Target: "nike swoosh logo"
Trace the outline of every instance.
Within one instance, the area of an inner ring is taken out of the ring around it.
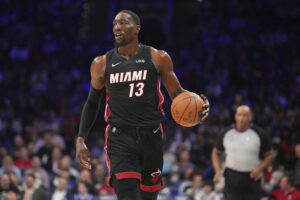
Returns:
[[[160,128],[155,129],[157,130],[153,130],[153,132],[154,134],[158,132]]]
[[[117,62],[119,63],[112,64],[112,67],[114,67],[120,64],[122,62]]]

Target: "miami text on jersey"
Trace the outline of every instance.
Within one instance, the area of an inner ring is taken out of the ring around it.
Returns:
[[[110,76],[110,84],[121,83],[126,82],[130,82],[137,81],[146,80],[147,76],[147,70],[137,70],[139,71],[134,70],[136,71],[121,72],[115,73],[111,73]]]

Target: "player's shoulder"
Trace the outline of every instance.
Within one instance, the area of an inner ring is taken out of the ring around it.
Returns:
[[[101,55],[94,58],[91,65],[90,70],[92,74],[100,74],[102,76],[104,75],[106,66],[106,54],[102,55]]]
[[[98,56],[97,56],[93,59],[92,64],[92,65],[96,65],[96,66],[105,64],[106,62],[106,54]]]
[[[151,46],[149,47],[150,49],[150,53],[152,58],[170,58],[169,54],[164,50],[159,50]]]
[[[155,47],[150,47],[150,52],[151,60],[155,66],[159,73],[168,70],[166,71],[173,70],[173,63],[171,58],[168,53],[164,50],[160,50],[153,48]]]

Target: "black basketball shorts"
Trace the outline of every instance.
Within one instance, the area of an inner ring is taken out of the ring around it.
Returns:
[[[106,138],[105,143],[106,157],[109,173],[108,183],[111,185],[110,181],[112,176],[115,176],[117,180],[129,178],[134,178],[140,180],[140,189],[147,192],[154,192],[160,189],[162,182],[162,178],[161,176],[163,164],[163,142],[162,137],[163,131],[161,125],[146,127],[117,127],[109,124],[106,129]]]

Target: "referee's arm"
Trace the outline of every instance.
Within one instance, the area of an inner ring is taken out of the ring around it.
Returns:
[[[221,168],[220,158],[222,154],[222,151],[218,149],[215,147],[214,146],[212,153],[212,157],[211,157],[213,165],[215,171],[215,175],[213,180],[214,180],[215,183],[219,183],[221,177],[223,176]]]
[[[273,149],[270,150],[264,153],[264,157],[257,168],[251,170],[250,175],[251,178],[255,180],[258,180],[261,176],[261,175],[265,168],[267,168],[267,167],[273,160]]]

